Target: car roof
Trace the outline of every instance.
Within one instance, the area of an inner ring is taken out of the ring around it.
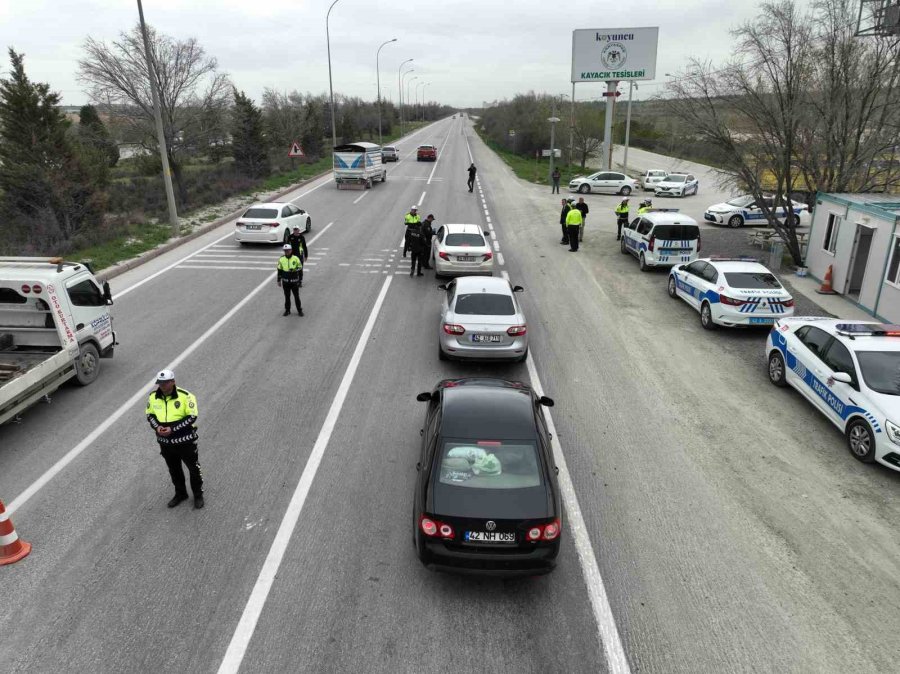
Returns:
[[[288,202],[265,202],[255,203],[247,207],[248,211],[250,208],[271,207],[277,207],[279,208],[289,204]]]
[[[729,260],[725,261],[706,258],[698,258],[708,263],[715,267],[716,269],[725,273],[731,272],[754,273],[772,273],[768,268],[758,262],[747,260],[749,261]]]
[[[443,389],[441,433],[444,437],[487,440],[535,439],[537,435],[534,414],[534,404],[530,388],[526,385],[486,378],[468,378],[454,381]]]
[[[655,225],[660,224],[669,225],[667,224],[698,225],[696,220],[680,212],[655,212],[651,211],[642,215],[641,218],[647,219]]]
[[[432,148],[435,146],[431,144],[422,144],[417,147],[419,148]]]
[[[87,265],[70,261],[63,261],[57,258],[38,258],[21,257],[0,259],[0,278],[0,282],[12,282],[19,283],[25,281],[30,283],[39,282],[61,282],[88,269]]]
[[[443,226],[447,228],[448,233],[475,233],[483,236],[483,231],[479,225],[458,223],[447,223]]]
[[[825,318],[819,317],[793,317],[789,319],[783,319],[779,322],[787,322],[798,328],[805,324],[820,328],[832,335],[839,341],[853,351],[889,351],[893,352],[900,351],[900,337],[892,336],[876,336],[860,335],[852,336],[838,333],[838,325],[854,325],[878,327],[885,325],[876,321],[854,320]]]
[[[460,277],[455,279],[456,283],[457,293],[464,292],[481,292],[500,293],[508,295],[512,295],[512,290],[508,281],[501,277],[470,276],[472,277]]]

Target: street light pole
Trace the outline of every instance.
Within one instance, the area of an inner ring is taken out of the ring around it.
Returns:
[[[381,49],[386,45],[397,41],[397,37],[387,41],[380,45],[376,53],[376,64],[378,100],[379,128],[379,145],[383,145],[382,132],[382,108],[380,92],[380,72],[379,57]]]
[[[629,81],[629,95],[626,118],[625,142],[624,151],[624,172],[627,176],[628,170],[628,156],[630,136],[631,109],[633,89],[638,88],[638,85],[633,81]]]
[[[424,122],[425,120],[425,109],[424,105],[425,99],[425,88],[432,83],[429,82],[424,84],[422,92],[422,114],[421,121]]]
[[[148,34],[144,18],[141,0],[137,0],[141,28],[144,46],[148,77],[149,78],[159,147],[168,206],[169,219],[174,238],[179,235],[179,225],[168,157],[160,103],[157,89],[158,85],[156,66],[152,58]]]
[[[555,124],[562,120],[556,116],[556,100],[554,96],[552,107],[552,116],[546,120],[551,123],[550,157],[548,178],[552,180],[552,175],[554,166],[555,152]]]
[[[413,77],[406,81],[406,97],[407,105],[409,105],[409,89],[410,85],[414,80],[418,79],[418,76],[413,76]],[[411,70],[407,72],[413,72],[413,70]]]
[[[415,88],[416,102],[416,116],[417,120],[419,117],[420,105],[418,96],[419,92],[419,87],[425,84],[424,82],[417,83]]]
[[[330,14],[334,6],[340,0],[333,0],[326,15],[326,30],[327,48],[328,60],[329,82],[331,110],[332,142],[333,140],[332,151],[336,145],[336,134],[335,111],[334,98],[332,80],[332,70],[330,52],[330,39],[329,22]]]
[[[403,102],[402,91],[402,77],[401,72],[404,65],[414,60],[413,58],[409,58],[401,63],[398,69],[398,103],[400,127],[400,135],[403,136],[403,115],[402,106]]]

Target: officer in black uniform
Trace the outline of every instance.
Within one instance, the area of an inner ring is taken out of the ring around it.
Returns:
[[[421,228],[423,239],[423,252],[424,260],[423,269],[433,269],[429,262],[432,246],[432,239],[434,235],[434,230],[433,226],[434,218],[433,214],[429,214],[423,222]]]
[[[304,235],[299,227],[295,226],[291,234],[287,238],[285,242],[290,244],[292,248],[292,255],[298,257],[304,265],[308,257],[308,246]],[[303,268],[301,268],[299,276],[299,287],[302,287],[303,277]]]
[[[412,277],[414,273],[418,276],[423,276],[422,267],[423,258],[425,257],[424,245],[424,236],[422,230],[422,224],[419,223],[412,226],[407,229],[411,262],[410,275]]]
[[[194,507],[201,510],[204,506],[203,479],[198,457],[198,439],[197,428],[198,410],[195,396],[189,392],[176,386],[174,372],[170,370],[163,370],[158,373],[156,381],[158,388],[150,394],[146,410],[147,419],[156,434],[156,439],[176,490],[175,496],[166,504],[172,509],[188,498],[182,463],[187,467],[194,499]]]

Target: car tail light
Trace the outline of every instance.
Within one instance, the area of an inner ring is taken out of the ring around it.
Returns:
[[[236,223],[236,227],[240,228],[241,227],[245,227],[246,225],[246,223],[239,221]]]
[[[449,254],[445,252],[439,252],[439,256],[441,259],[449,261],[450,259]]]
[[[465,329],[460,325],[444,323],[443,328],[445,333],[455,335],[461,335],[465,333]]]
[[[273,229],[279,227],[279,223],[268,223],[267,227],[268,226]]]
[[[21,287],[21,292],[24,294],[29,294],[31,291],[31,287],[27,284],[23,284]]]
[[[733,306],[741,306],[747,303],[743,300],[732,298],[725,295],[720,295],[719,298],[721,303],[726,305]]]
[[[527,330],[525,325],[521,325],[519,326],[513,326],[507,329],[507,334],[510,336],[521,336],[526,334]]]
[[[526,534],[526,539],[532,542],[536,542],[540,540],[551,541],[559,537],[561,526],[560,521],[558,518],[549,523],[535,525],[529,528]]]
[[[491,253],[490,251],[485,254],[484,253],[483,260],[486,261],[491,260],[493,257],[492,251]]]
[[[648,247],[648,251],[653,252],[655,247],[655,236],[651,236],[649,240]]]
[[[560,523],[558,519],[557,519],[552,522],[548,524],[544,525],[543,530],[542,536],[543,540],[554,540],[559,536],[560,532]]]
[[[419,524],[422,533],[430,537],[439,537],[447,539],[454,539],[455,532],[451,525],[432,519],[423,514],[420,515]]]
[[[529,529],[527,533],[527,539],[530,541],[535,541],[540,539],[542,535],[542,528],[538,526]]]
[[[445,523],[441,523],[438,530],[440,534],[443,538],[453,538],[454,534],[454,530],[450,525]]]
[[[39,294],[43,291],[40,285],[36,284],[32,286],[32,292],[35,294]]]
[[[783,300],[773,300],[769,303],[775,305],[780,305],[786,307],[794,307],[794,300],[791,298]]]

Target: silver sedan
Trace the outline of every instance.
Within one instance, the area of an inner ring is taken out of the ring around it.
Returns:
[[[439,287],[443,292],[441,319],[438,330],[440,359],[510,360],[525,361],[528,353],[528,338],[525,317],[514,293],[523,291],[522,286],[512,286],[506,279],[498,277],[461,277]]]

